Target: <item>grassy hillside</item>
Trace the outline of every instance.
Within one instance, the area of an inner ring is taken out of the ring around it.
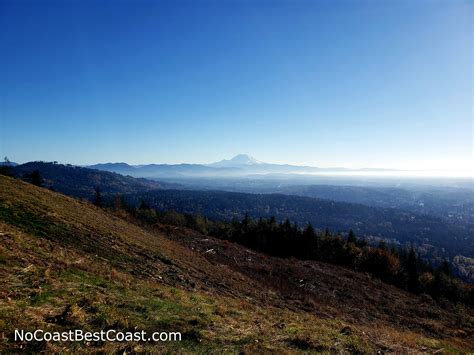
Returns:
[[[203,236],[189,230],[164,226],[146,230],[84,202],[7,177],[0,176],[0,311],[0,351],[62,351],[152,351],[166,350],[174,352],[243,351],[362,351],[466,351],[474,348],[472,310],[449,304],[442,307],[427,297],[417,297],[372,279],[365,275],[322,263],[272,258],[226,242]],[[183,342],[155,343],[22,343],[13,341],[13,329],[62,331],[77,328],[95,331],[103,329],[161,331],[169,330],[183,332]]]

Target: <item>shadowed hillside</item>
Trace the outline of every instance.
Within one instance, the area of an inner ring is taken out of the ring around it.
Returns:
[[[173,187],[177,188],[177,184],[162,183],[145,179],[135,178],[128,176],[124,176],[116,173],[75,166],[44,162],[31,162],[11,167],[11,173],[17,177],[26,180],[30,180],[33,172],[38,171],[43,186],[53,189],[56,191],[80,198],[91,199],[94,195],[96,187],[104,194],[127,193],[133,193],[144,192],[149,190]]]
[[[472,309],[447,303],[442,307],[428,297],[418,297],[372,279],[365,274],[322,263],[270,257],[231,243],[204,236],[187,229],[161,225],[145,229],[84,202],[7,177],[0,176],[0,277],[5,282],[0,291],[0,350],[57,351],[65,350],[110,351],[242,351],[250,353],[257,351],[384,351],[467,351],[473,348]],[[181,331],[184,341],[176,343],[16,343],[12,341],[13,329],[39,329],[55,331],[81,329],[97,331],[103,329],[162,331]]]

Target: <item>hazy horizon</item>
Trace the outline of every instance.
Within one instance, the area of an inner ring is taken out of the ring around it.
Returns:
[[[371,177],[415,177],[452,178],[474,178],[474,172],[468,169],[464,170],[434,169],[391,169],[382,167],[372,168],[361,167],[351,168],[340,166],[303,165],[307,167],[321,168],[324,171],[316,172],[292,172],[287,174],[293,175],[320,176],[333,176],[348,177],[352,176]],[[159,162],[155,161],[137,164],[133,164],[125,161],[108,161],[94,162],[83,164],[79,164],[68,161],[61,161],[53,160],[48,162],[57,162],[61,164],[69,164],[86,167],[101,164],[119,164],[124,163],[133,166],[138,167],[151,164],[177,165],[182,164],[192,164],[208,166],[224,161],[228,161],[238,156],[246,156],[252,159],[256,159],[259,163],[266,164],[281,164],[272,162],[264,161],[257,159],[250,154],[241,153],[231,157],[227,157],[217,161],[192,163],[185,161],[174,163]],[[22,161],[20,162],[9,159],[14,163],[23,164],[33,161]],[[299,166],[294,164],[284,163],[280,165]],[[347,169],[343,171],[335,171],[330,169]]]

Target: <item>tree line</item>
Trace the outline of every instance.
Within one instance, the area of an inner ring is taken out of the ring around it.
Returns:
[[[426,294],[437,300],[445,300],[474,305],[474,288],[451,275],[449,263],[445,261],[436,268],[423,260],[413,247],[408,248],[388,246],[382,241],[377,245],[370,245],[362,238],[357,238],[352,229],[344,236],[332,233],[327,229],[319,233],[309,224],[302,228],[286,219],[278,222],[275,217],[252,219],[247,213],[242,220],[222,221],[214,221],[197,214],[180,213],[173,210],[159,211],[151,207],[143,200],[135,207],[129,205],[123,196],[117,195],[106,204],[100,193],[100,190],[96,190],[95,203],[102,207],[106,206],[114,210],[125,210],[140,221],[149,225],[164,224],[190,228],[203,234],[234,242],[263,253],[284,258],[294,257],[303,260],[315,260],[342,266],[358,271],[366,272],[383,281],[416,294]]]

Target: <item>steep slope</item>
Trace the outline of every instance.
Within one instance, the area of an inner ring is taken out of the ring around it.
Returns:
[[[355,351],[372,352],[376,350],[400,351],[467,350],[474,348],[472,338],[472,310],[447,304],[443,310],[428,298],[419,298],[354,272],[321,263],[272,258],[223,241],[208,238],[185,229],[160,226],[146,230],[88,204],[11,178],[0,176],[0,277],[2,281],[0,292],[0,350],[59,351],[64,350],[81,351],[160,351],[285,351]],[[179,331],[183,333],[183,342],[103,343],[15,343],[12,338],[14,329],[63,331],[70,329],[98,330],[103,329],[161,331]]]

